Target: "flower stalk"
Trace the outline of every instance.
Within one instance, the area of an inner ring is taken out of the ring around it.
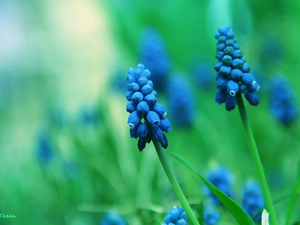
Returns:
[[[261,184],[267,211],[269,212],[270,216],[271,223],[274,225],[278,225],[275,209],[273,205],[273,204],[270,192],[265,175],[261,160],[259,154],[255,139],[248,119],[244,103],[242,97],[241,93],[236,94],[237,102],[237,103],[242,121],[247,137],[249,144],[250,149],[253,160],[254,160],[255,166],[258,172],[259,178]]]
[[[190,222],[194,225],[200,225],[193,212],[181,188],[180,187],[178,182],[167,161],[167,159],[163,149],[162,149],[161,145],[158,141],[154,140],[153,139],[153,143],[154,145],[159,158],[164,170],[175,193],[177,197],[184,209],[186,214],[187,214]]]

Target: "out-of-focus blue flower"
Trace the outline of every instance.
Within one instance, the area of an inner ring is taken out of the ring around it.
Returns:
[[[295,98],[295,95],[289,82],[287,79],[281,78],[278,77],[273,80],[271,94],[270,105],[270,109],[273,116],[281,123],[286,126],[290,125],[297,117],[298,115],[298,109]]]
[[[204,211],[203,218],[206,225],[214,225],[218,224],[218,223],[220,219],[220,214],[213,205],[209,204],[205,204],[204,209]]]
[[[53,158],[53,145],[52,147],[50,136],[48,132],[44,131],[43,131],[38,135],[37,142],[37,158],[40,164],[44,165],[50,163],[50,162]]]
[[[209,173],[207,176],[207,180],[220,190],[230,197],[232,197],[232,193],[231,184],[232,176],[228,170],[225,166],[218,166],[218,167],[211,171]],[[205,190],[212,201],[215,205],[220,205],[221,203],[217,197],[205,186]]]
[[[192,94],[190,85],[184,77],[183,75],[178,75],[178,74],[173,76],[171,80],[168,83],[167,89],[168,101],[170,106],[170,110],[169,112],[171,117],[176,125],[181,126],[188,126],[192,124],[195,118],[195,114],[194,97]]]
[[[244,94],[248,102],[252,105],[258,105],[259,101],[258,97],[255,93],[259,90],[260,86],[256,81],[254,77],[250,72],[250,66],[246,63],[246,59],[240,50],[235,38],[232,29],[228,26],[224,27],[220,27],[215,37],[218,40],[217,45],[217,50],[216,57],[219,61],[215,65],[214,67],[218,74],[216,79],[218,91],[216,95],[215,101],[219,104],[225,103],[225,107],[227,111],[233,110],[236,106],[236,94],[240,92]]]
[[[264,201],[261,188],[259,184],[253,181],[249,181],[245,186],[243,194],[243,204],[242,206],[245,211],[257,222],[260,221],[261,217],[261,215],[264,205]]]
[[[178,208],[174,206],[175,207],[171,208],[167,215],[164,219],[164,221],[163,225],[187,225],[188,223],[187,224],[188,217],[184,210],[182,206],[179,206]]]
[[[151,74],[149,70],[144,68],[144,64],[138,64],[136,69],[130,68],[128,71],[127,79],[128,83],[126,97],[129,102],[126,107],[126,109],[130,114],[128,118],[128,124],[130,128],[130,136],[133,138],[138,138],[138,147],[141,152],[145,148],[146,144],[151,142],[151,140],[158,140],[163,148],[167,148],[168,144],[168,141],[164,133],[166,133],[172,129],[170,121],[166,118],[167,112],[165,106],[157,102],[156,92],[153,88],[153,82],[148,78]]]
[[[161,92],[164,91],[165,86],[166,82],[166,77],[170,70],[171,64],[168,56],[166,47],[164,41],[158,33],[154,28],[146,28],[143,35],[140,45],[140,62],[146,66],[151,72],[151,78],[153,82],[156,86],[156,89]]]
[[[124,219],[119,215],[115,213],[111,212],[108,212],[105,216],[100,223],[100,225],[126,225],[126,223]]]
[[[123,72],[124,71],[119,68],[114,71],[112,71],[110,79],[110,85],[113,89],[114,90],[123,94],[124,87],[125,89],[127,85],[126,79],[125,81],[124,79]]]
[[[99,116],[97,110],[95,108],[91,107],[83,107],[80,112],[80,120],[83,124],[87,126],[91,125],[95,125],[98,121],[99,120]]]
[[[195,79],[200,88],[206,90],[212,87],[213,81],[213,80],[210,67],[208,63],[199,63],[195,66],[194,71]]]
[[[278,60],[282,59],[283,51],[284,47],[283,49],[282,43],[277,36],[275,37],[273,37],[269,35],[264,35],[263,40],[262,38],[263,42],[261,48],[262,49],[260,52],[260,59],[264,61],[265,62],[273,63],[277,61]]]

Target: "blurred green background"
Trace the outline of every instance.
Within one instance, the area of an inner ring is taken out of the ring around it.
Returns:
[[[214,36],[219,26],[230,25],[253,73],[261,82],[260,105],[256,107],[246,105],[253,130],[270,185],[274,200],[285,198],[276,204],[280,224],[284,221],[290,193],[299,175],[300,142],[299,118],[288,127],[282,126],[269,111],[270,80],[279,73],[289,79],[296,96],[300,94],[299,65],[300,15],[300,1],[266,0],[211,0],[207,1],[193,0],[186,1],[156,0],[151,1],[141,0],[84,0],[64,1],[11,0],[0,2],[0,209],[0,213],[17,217],[10,219],[0,218],[0,224],[63,224],[80,225],[99,224],[105,213],[112,210],[120,214],[131,224],[161,224],[166,212],[174,205],[179,205],[163,172],[152,145],[148,145],[142,153],[138,151],[136,139],[130,139],[127,124],[125,89],[121,91],[117,84],[126,79],[127,69],[139,63],[139,48],[144,29],[150,26],[155,27],[165,43],[172,64],[169,80],[173,73],[181,72],[189,83],[195,107],[195,116],[192,125],[184,127],[174,125],[172,131],[167,134],[169,145],[167,150],[180,154],[204,175],[213,165],[222,164],[228,167],[234,178],[233,188],[236,202],[240,203],[242,187],[249,178],[257,180],[256,174],[237,109],[226,113],[224,106],[217,105],[214,101],[215,91],[215,72],[212,66],[217,62]],[[177,162],[170,158],[170,162],[189,201],[195,205],[205,199],[200,180]],[[210,68],[213,87],[207,89],[197,86],[192,68],[194,61],[205,62]],[[236,224],[234,220],[224,209],[220,224]],[[168,106],[167,96],[163,93],[158,95],[159,101]],[[294,212],[299,212],[300,203],[298,198]],[[292,221],[300,221],[299,214],[295,213]],[[295,100],[299,106],[299,98]]]

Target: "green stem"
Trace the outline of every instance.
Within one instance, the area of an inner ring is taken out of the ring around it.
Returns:
[[[273,205],[273,204],[270,192],[265,175],[261,160],[259,154],[255,139],[248,119],[244,103],[242,97],[241,93],[238,93],[236,97],[239,110],[243,125],[247,135],[247,138],[249,142],[250,149],[256,168],[258,172],[259,177],[263,192],[266,208],[270,216],[270,220],[271,220],[270,224],[277,225],[278,225],[275,209]]]
[[[193,212],[184,194],[179,185],[177,180],[168,163],[167,160],[166,156],[163,149],[162,150],[161,144],[157,141],[153,140],[154,145],[161,163],[168,178],[171,184],[176,195],[184,209],[186,214],[187,214],[189,219],[193,225],[200,225]]]

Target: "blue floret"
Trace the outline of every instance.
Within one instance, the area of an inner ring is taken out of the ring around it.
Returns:
[[[264,207],[264,201],[261,188],[259,184],[253,181],[249,181],[245,186],[243,194],[243,208],[254,220],[258,222],[261,218],[261,214]]]
[[[186,213],[185,213],[183,208],[182,206],[178,207],[178,208],[174,206],[175,207],[171,208],[167,215],[164,219],[164,223],[161,225],[185,225],[189,224],[187,222],[188,218]]]
[[[205,204],[204,209],[203,219],[206,225],[214,225],[218,224],[219,221],[221,216],[219,212],[216,210],[214,206],[209,204]]]
[[[298,107],[296,102],[295,95],[289,82],[287,79],[281,78],[278,77],[273,80],[272,87],[270,105],[270,109],[273,116],[281,123],[286,126],[290,125],[298,116]]]
[[[119,215],[115,213],[111,212],[109,212],[109,214],[108,212],[100,223],[100,225],[126,225],[126,223],[124,219]]]
[[[207,180],[220,190],[230,197],[232,197],[231,180],[231,175],[226,167],[222,166],[220,166],[209,172],[207,179]],[[215,195],[205,187],[205,189],[212,201],[215,205],[220,205],[221,203]]]

